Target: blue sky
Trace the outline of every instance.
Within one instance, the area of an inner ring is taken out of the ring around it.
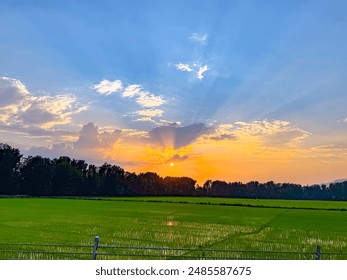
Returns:
[[[249,143],[241,137],[248,135],[263,145],[257,152],[269,155],[280,146],[282,151],[297,151],[296,156],[306,154],[301,162],[318,157],[322,164],[314,168],[311,175],[294,176],[296,181],[303,182],[333,179],[332,176],[347,176],[344,172],[347,146],[347,79],[347,31],[346,1],[79,1],[0,1],[0,93],[5,101],[0,102],[0,141],[12,143],[28,151],[54,156],[62,152],[89,160],[110,161],[140,171],[154,170],[165,175],[166,171],[160,167],[172,158],[189,160],[204,155],[204,164],[209,163],[208,154],[216,155],[215,139],[228,140],[231,158],[237,142]],[[124,142],[144,148],[129,160],[124,160],[117,151]],[[152,132],[156,128],[173,134],[171,144],[158,147]],[[81,136],[88,132],[97,135],[88,153],[81,149]],[[292,179],[280,176],[281,171],[264,170],[262,175],[252,174],[266,179],[275,176],[278,180]],[[158,152],[159,161],[141,159],[148,149]],[[227,180],[251,178],[236,175],[217,174],[215,178],[219,175]],[[325,175],[320,178],[315,177],[328,161],[330,165]],[[185,143],[188,150],[178,150],[174,143]],[[202,150],[202,139],[215,142]],[[271,157],[274,163],[283,158],[279,155]],[[243,156],[254,162],[253,154]],[[115,137],[114,131],[120,131],[120,136]],[[186,136],[182,139],[177,139],[184,132]],[[102,142],[106,136],[109,144]]]

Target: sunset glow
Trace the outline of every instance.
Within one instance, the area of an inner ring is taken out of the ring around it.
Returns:
[[[136,5],[123,1],[109,1],[101,4],[97,1],[54,1],[37,4],[32,1],[5,1],[0,2],[0,16],[2,20],[0,54],[0,141],[20,149],[24,155],[40,155],[53,158],[65,155],[95,164],[106,162],[120,166],[130,172],[155,172],[162,176],[189,176],[202,185],[207,179],[246,182],[254,180],[312,184],[347,178],[347,67],[346,32],[347,28],[346,1],[271,1],[266,5],[258,1],[144,1],[136,1]]]

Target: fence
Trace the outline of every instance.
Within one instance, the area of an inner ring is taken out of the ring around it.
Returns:
[[[248,250],[207,249],[205,248],[185,248],[153,247],[122,246],[114,245],[103,245],[99,243],[99,236],[95,236],[93,245],[74,245],[52,244],[38,244],[0,243],[0,259],[94,259],[161,259],[170,260],[174,259],[209,260],[242,259],[267,259],[274,260],[283,259],[287,260],[294,259],[313,259],[317,260],[324,259],[347,259],[347,253],[337,252],[326,252],[322,251],[320,246],[316,246],[315,251],[282,251]]]

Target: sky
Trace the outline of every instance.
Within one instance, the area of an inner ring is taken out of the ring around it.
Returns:
[[[189,176],[202,185],[207,179],[246,182],[255,180],[312,184],[347,178],[347,2],[343,0],[319,1],[194,0],[160,1],[148,0],[110,1],[70,1],[0,0],[0,141],[20,149],[24,155],[40,155],[52,158],[65,155],[95,164],[106,162],[120,166],[130,172],[155,172],[162,176]]]

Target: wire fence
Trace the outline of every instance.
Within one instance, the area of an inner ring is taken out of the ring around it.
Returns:
[[[95,236],[93,244],[89,245],[44,244],[16,243],[0,243],[0,259],[16,259],[20,260],[35,259],[59,260],[58,259],[79,260],[94,259],[92,260],[123,259],[131,260],[138,259],[142,260],[146,259],[155,260],[173,260],[177,259],[182,260],[239,260],[243,259],[248,260],[285,260],[300,259],[304,260],[337,259],[347,259],[347,252],[323,252],[320,246],[316,246],[315,250],[309,251],[293,251],[249,250],[239,250],[196,248],[181,248],[159,247],[126,246],[112,245],[105,245],[99,244],[99,237]]]

